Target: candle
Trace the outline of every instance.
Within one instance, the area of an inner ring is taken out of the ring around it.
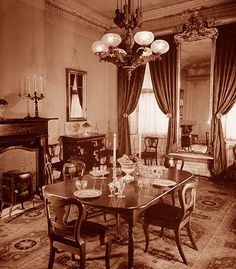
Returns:
[[[26,83],[26,93],[28,96],[29,92],[29,79],[30,79],[28,75]]]
[[[40,94],[43,94],[43,79],[40,75]]]
[[[36,92],[36,75],[34,75],[34,92]]]
[[[21,96],[21,87],[20,78],[19,81],[19,96]]]
[[[138,149],[138,158],[141,159],[141,144],[142,138],[141,134],[139,134],[139,138]]]
[[[27,79],[25,77],[24,82],[24,89],[23,94],[26,95],[26,91],[28,91],[26,89],[27,85],[26,87],[27,83]]]
[[[116,133],[114,133],[113,136],[113,165],[115,168],[116,164]]]

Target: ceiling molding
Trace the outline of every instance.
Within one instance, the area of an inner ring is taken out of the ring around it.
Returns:
[[[70,9],[65,8],[65,6],[62,6],[57,3],[56,5],[50,1],[46,0],[46,4],[45,6],[47,10],[62,16],[77,22],[99,32],[103,33],[108,29],[102,24],[104,23],[94,22],[99,20],[93,20],[89,19],[88,20],[89,16],[83,16],[80,14],[74,11],[68,10]]]
[[[236,22],[236,3],[229,0],[193,0],[187,2],[162,8],[155,10],[147,11],[143,13],[143,24],[142,29],[152,31],[156,34],[162,35],[170,33],[176,33],[178,28],[186,22],[192,10],[199,9],[199,15],[209,19],[214,19],[216,25],[220,25],[222,24]],[[45,0],[46,5],[46,9],[57,14],[77,22],[98,32],[102,33],[107,32],[112,30],[120,33],[123,31],[115,25],[111,19],[104,17],[97,13],[79,4],[73,0]]]

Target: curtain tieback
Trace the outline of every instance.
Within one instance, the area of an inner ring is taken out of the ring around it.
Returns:
[[[127,112],[126,114],[125,112],[123,115],[124,118],[127,118],[128,116]]]
[[[172,116],[172,114],[171,113],[167,113],[166,116],[167,118],[171,118]]]
[[[216,116],[217,119],[221,119],[223,115],[221,113],[217,113]]]

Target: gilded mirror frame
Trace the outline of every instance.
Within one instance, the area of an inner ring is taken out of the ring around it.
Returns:
[[[87,102],[86,98],[87,92],[87,72],[85,71],[70,68],[66,68],[66,114],[67,122],[78,121],[85,121],[87,117],[86,113],[87,111]]]
[[[215,47],[216,41],[218,34],[218,29],[213,27],[207,27],[208,24],[207,21],[203,21],[198,15],[195,11],[189,18],[186,24],[182,27],[183,32],[178,33],[174,36],[174,40],[177,46],[177,101],[176,99],[177,105],[177,125],[176,132],[177,148],[180,148],[180,143],[181,139],[180,138],[181,132],[180,128],[181,112],[183,106],[182,101],[181,94],[183,94],[181,90],[181,61],[180,63],[181,57],[181,44],[184,42],[192,42],[201,40],[206,39],[211,39],[211,50],[210,83],[210,87],[209,92],[210,90],[209,111],[209,120],[212,121],[212,116],[213,94],[213,79],[214,69],[215,51]],[[211,130],[209,130],[210,137],[209,138],[210,142],[212,141],[211,134]]]

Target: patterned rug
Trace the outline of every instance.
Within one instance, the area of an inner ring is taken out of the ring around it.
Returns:
[[[172,231],[165,229],[164,236],[160,239],[160,229],[150,226],[150,242],[148,252],[144,253],[144,237],[142,227],[142,220],[141,216],[134,229],[135,249],[134,255],[135,269],[180,269],[184,268],[201,269],[236,269],[236,191],[235,186],[222,185],[202,177],[199,181],[197,197],[196,209],[192,219],[192,228],[195,241],[198,247],[198,251],[191,248],[191,244],[187,236],[186,230],[182,229],[181,238],[184,252],[188,262],[188,267],[183,263],[178,251],[174,238],[174,234]],[[43,205],[41,200],[36,200],[34,209],[30,203],[26,205],[30,207],[29,208],[9,222],[3,217],[0,221],[0,268],[5,269],[46,269],[49,256],[49,243],[47,235],[47,229],[46,218]],[[120,243],[114,242],[112,248],[111,269],[127,269],[127,224],[122,220],[121,233],[121,239]],[[103,257],[104,251],[96,248],[93,253],[88,253],[86,263],[86,269],[104,269],[105,265]],[[72,261],[70,253],[65,253],[56,254],[56,258],[53,269],[71,269],[80,268],[78,261]],[[97,213],[91,218],[108,226],[111,233],[115,233],[115,221],[113,215],[107,215],[107,220],[104,222],[103,215]]]

